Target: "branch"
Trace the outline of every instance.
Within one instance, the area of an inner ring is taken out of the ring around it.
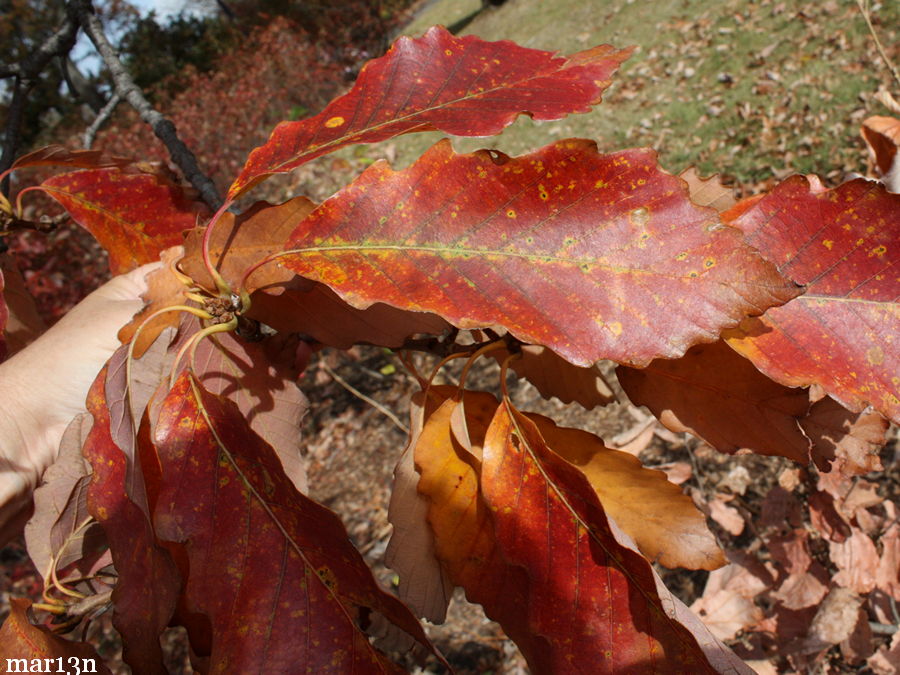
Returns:
[[[90,0],[72,0],[79,22],[94,45],[113,78],[116,92],[138,112],[143,121],[151,127],[156,135],[166,146],[173,161],[181,170],[189,181],[199,192],[205,202],[215,211],[221,206],[222,200],[214,184],[199,168],[195,155],[179,138],[173,123],[153,108],[128,73],[106,37],[101,23],[94,13]]]
[[[120,95],[117,91],[112,94],[109,100],[97,114],[95,118],[83,135],[83,145],[85,149],[90,149],[97,133],[102,126],[111,116],[115,109],[122,100]]]
[[[4,77],[15,77],[12,96],[8,111],[2,155],[0,155],[0,174],[11,167],[19,148],[20,132],[28,96],[36,84],[41,73],[54,57],[67,55],[75,45],[78,23],[70,8],[67,8],[67,16],[61,27],[33,52],[26,57],[21,63],[12,65],[0,74]],[[4,189],[9,183],[4,181]]]
[[[897,84],[900,84],[900,73],[885,51],[875,30],[871,20],[871,13],[869,5],[869,0],[857,0],[857,5],[866,23],[871,36],[881,57]]]

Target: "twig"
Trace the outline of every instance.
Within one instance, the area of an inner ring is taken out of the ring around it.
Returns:
[[[335,372],[335,371],[323,361],[319,364],[335,381],[351,393],[367,403],[389,418],[394,424],[406,434],[409,434],[409,429],[394,413],[378,402],[364,394],[355,388]]]
[[[200,170],[193,152],[178,137],[174,124],[158,111],[154,109],[130,76],[106,37],[101,22],[94,13],[90,0],[71,0],[76,10],[79,22],[94,45],[112,76],[116,92],[138,112],[143,121],[151,127],[156,135],[166,146],[174,163],[179,167],[189,181],[199,192],[204,201],[215,211],[221,206],[222,200],[213,182]]]
[[[900,73],[886,53],[883,47],[871,21],[871,14],[869,6],[869,0],[857,0],[857,4],[864,19],[871,35],[882,59],[898,85],[900,85]]]
[[[12,165],[18,150],[21,126],[28,96],[36,84],[41,73],[54,57],[68,54],[75,44],[78,25],[71,8],[67,8],[67,18],[55,33],[19,64],[8,67],[3,73],[4,77],[15,76],[12,95],[8,109],[2,155],[0,159],[0,173],[4,172]],[[7,193],[8,179],[3,182],[2,190]]]
[[[122,99],[118,91],[115,91],[109,100],[97,114],[94,120],[84,133],[83,140],[83,145],[85,149],[90,149],[97,133],[102,126],[111,116],[113,112]]]

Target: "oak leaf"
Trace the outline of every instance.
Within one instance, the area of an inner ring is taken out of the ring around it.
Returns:
[[[900,335],[900,275],[900,246],[900,195],[889,194],[882,185],[859,178],[831,190],[816,192],[805,177],[793,176],[782,183],[729,224],[743,231],[747,242],[778,267],[784,276],[805,287],[805,293],[781,307],[770,308],[762,317],[743,320],[739,327],[726,333],[729,344],[770,377],[789,386],[819,385],[850,410],[859,411],[870,405],[896,422],[900,422],[900,383],[894,375],[900,371],[900,353],[896,336]]]
[[[680,358],[672,360],[656,359],[643,369],[619,367],[617,373],[622,387],[635,404],[646,405],[667,428],[677,432],[689,431],[722,452],[732,453],[747,447],[760,454],[784,456],[805,464],[809,458],[809,443],[798,422],[810,408],[806,390],[789,388],[772,381],[757,370],[751,362],[736,353],[722,341],[711,344],[696,345]]]
[[[46,668],[49,661],[51,668],[64,665],[70,669],[72,664],[81,665],[92,662],[96,668],[93,672],[107,675],[111,672],[103,663],[93,646],[87,643],[66,640],[54,634],[45,627],[32,624],[28,619],[27,612],[31,604],[28,600],[20,598],[10,598],[10,612],[0,628],[0,658],[5,672],[54,672]],[[22,660],[28,661],[22,665]]]
[[[228,192],[230,201],[272,173],[289,171],[312,159],[350,144],[382,141],[404,133],[437,130],[460,136],[490,136],[498,133],[524,112],[536,120],[556,120],[572,113],[588,112],[611,82],[612,75],[633,50],[603,45],[563,58],[549,52],[525,48],[509,42],[486,42],[474,36],[455,37],[443,28],[433,27],[421,38],[401,37],[384,56],[366,63],[349,93],[331,102],[321,113],[308,119],[278,124],[266,144],[254,150]]]
[[[189,372],[182,373],[162,403],[154,436],[161,488],[155,501],[154,522],[157,535],[176,550],[185,579],[184,602],[192,614],[206,615],[209,641],[204,650],[211,672],[241,672],[258,669],[262,662],[272,671],[359,672],[394,672],[398,670],[375,649],[363,630],[370,612],[378,612],[424,645],[430,645],[418,622],[399,601],[381,591],[336,515],[300,494],[286,476],[272,448],[251,429],[234,403],[206,391]],[[245,575],[245,565],[253,562],[254,576]]]
[[[840,463],[841,471],[850,475],[860,475],[883,469],[878,452],[884,445],[889,423],[880,415],[873,412],[854,413],[847,410],[836,401],[829,397],[825,397],[814,403],[806,416],[801,421],[802,430],[812,441],[812,459],[821,470],[827,470],[834,459],[841,458],[845,461]]]
[[[589,366],[603,357],[639,366],[658,356],[679,356],[694,342],[711,339],[749,313],[757,314],[799,292],[745,245],[737,232],[720,226],[714,211],[692,205],[682,182],[658,169],[653,151],[636,150],[601,156],[589,141],[568,140],[514,159],[485,151],[457,156],[446,141],[438,143],[410,168],[396,172],[380,161],[370,167],[353,183],[315,209],[294,231],[282,261],[301,276],[327,284],[353,306],[363,308],[380,301],[406,310],[435,313],[462,329],[501,325],[523,342],[545,345],[575,365]]]
[[[147,263],[156,261],[163,250],[182,243],[183,231],[194,227],[208,215],[206,207],[187,198],[179,187],[161,175],[141,173],[127,173],[114,169],[94,169],[63,174],[46,179],[40,187],[63,206],[73,219],[92,234],[109,254],[110,268],[113,274],[121,274]]]

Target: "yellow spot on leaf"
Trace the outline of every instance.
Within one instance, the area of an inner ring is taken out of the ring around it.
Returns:
[[[452,54],[452,50],[448,49],[445,49],[445,52],[444,52],[446,56],[451,56]]]
[[[873,346],[867,350],[867,359],[869,363],[875,366],[883,364],[884,360],[884,354],[882,349],[878,346]]]
[[[345,123],[345,119],[340,116],[336,116],[329,119],[325,122],[325,126],[329,128],[335,128],[340,126]]]
[[[685,251],[684,251],[675,256],[675,259],[679,261],[683,261],[687,259],[688,255],[689,254]]]
[[[872,254],[879,257],[883,256],[887,250],[886,245],[881,244],[872,249]]]
[[[824,239],[823,244],[828,250],[831,250],[833,246],[834,242],[833,240],[825,240]]]
[[[506,213],[507,217],[512,219],[516,219],[516,214],[515,210],[511,209],[508,209]]]
[[[704,266],[707,268],[712,268],[715,264],[715,260],[712,258],[706,258],[704,262]]]

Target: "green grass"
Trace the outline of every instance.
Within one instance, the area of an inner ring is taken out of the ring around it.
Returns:
[[[463,152],[486,146],[517,155],[562,137],[593,138],[604,151],[645,145],[658,149],[663,166],[674,173],[695,164],[704,174],[721,173],[731,180],[751,186],[795,172],[817,173],[836,183],[848,171],[865,169],[865,151],[857,130],[864,116],[886,113],[871,97],[879,83],[892,84],[853,0],[837,0],[815,3],[733,0],[685,0],[649,3],[638,0],[579,1],[509,0],[504,6],[479,13],[463,31],[489,40],[510,39],[526,46],[570,53],[601,43],[639,46],[638,52],[623,67],[601,105],[589,114],[572,116],[558,123],[538,124],[522,118],[500,138],[454,140],[455,147]],[[437,0],[427,5],[405,32],[416,36],[435,23],[450,25],[481,7],[479,0]],[[889,47],[900,42],[900,2],[884,2],[875,16],[882,43]],[[440,136],[436,133],[398,139],[396,165],[407,165]]]

